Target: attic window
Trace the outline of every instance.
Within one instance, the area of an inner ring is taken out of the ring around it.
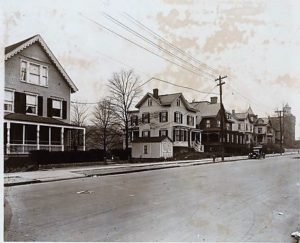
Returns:
[[[181,100],[179,99],[177,99],[177,106],[180,106],[181,104]]]
[[[24,82],[42,86],[48,86],[48,67],[46,66],[41,65],[37,63],[30,62],[23,60],[21,60],[20,80]]]
[[[148,98],[148,106],[152,106],[152,99],[150,98]]]

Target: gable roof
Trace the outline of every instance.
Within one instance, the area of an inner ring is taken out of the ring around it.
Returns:
[[[156,143],[164,141],[166,139],[167,139],[171,142],[173,141],[167,136],[162,136],[160,137],[143,137],[133,138],[135,139],[131,142],[134,143],[141,143],[145,142],[150,143]]]
[[[268,125],[270,122],[269,118],[258,118],[256,121],[256,125]],[[259,123],[261,121],[264,123]]]
[[[148,97],[152,98],[155,102],[162,106],[170,106],[177,98],[181,98],[186,109],[193,112],[197,112],[196,111],[193,107],[191,107],[189,103],[184,97],[182,93],[175,93],[171,94],[159,95],[158,98],[155,98],[152,93],[147,93],[137,104],[135,107],[138,108],[145,102]]]
[[[37,42],[40,44],[51,60],[62,75],[70,87],[72,92],[73,93],[79,90],[65,71],[45,42],[40,35],[36,35],[6,47],[5,50],[5,60],[7,60],[23,50],[28,47]]]
[[[204,102],[194,102],[190,103],[195,109],[199,111],[201,116],[204,117],[214,117],[218,115],[220,108],[220,104],[218,103],[213,103],[213,104],[207,101],[202,101]]]

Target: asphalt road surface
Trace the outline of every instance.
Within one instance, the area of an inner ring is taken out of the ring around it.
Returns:
[[[300,230],[300,155],[291,155],[258,160],[248,160],[169,169],[93,178],[88,178],[11,187],[4,190],[11,212],[5,214],[5,224],[6,228],[5,241],[253,241],[261,241],[294,242],[290,235],[292,231]],[[88,193],[76,193],[87,189]]]

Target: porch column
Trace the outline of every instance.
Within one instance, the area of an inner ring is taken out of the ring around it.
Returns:
[[[64,151],[64,127],[62,127],[61,130],[61,139],[62,151]]]
[[[51,151],[51,127],[49,127],[49,151]]]
[[[37,125],[37,150],[40,150],[40,125]]]
[[[85,139],[86,131],[84,127],[83,132],[83,151],[85,151]]]
[[[201,145],[202,143],[202,132],[199,132],[199,139]]]
[[[6,152],[8,154],[10,154],[10,122],[7,122],[7,137]]]
[[[23,125],[23,131],[22,144],[23,144],[22,148],[23,154],[25,151],[25,131],[26,125]]]

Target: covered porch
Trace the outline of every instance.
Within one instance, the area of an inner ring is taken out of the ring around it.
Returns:
[[[68,124],[62,125],[39,123],[32,122],[26,121],[22,121],[4,120],[4,153],[8,155],[11,154],[27,154],[33,150],[63,151],[78,150],[85,150],[85,128],[73,126]]]

